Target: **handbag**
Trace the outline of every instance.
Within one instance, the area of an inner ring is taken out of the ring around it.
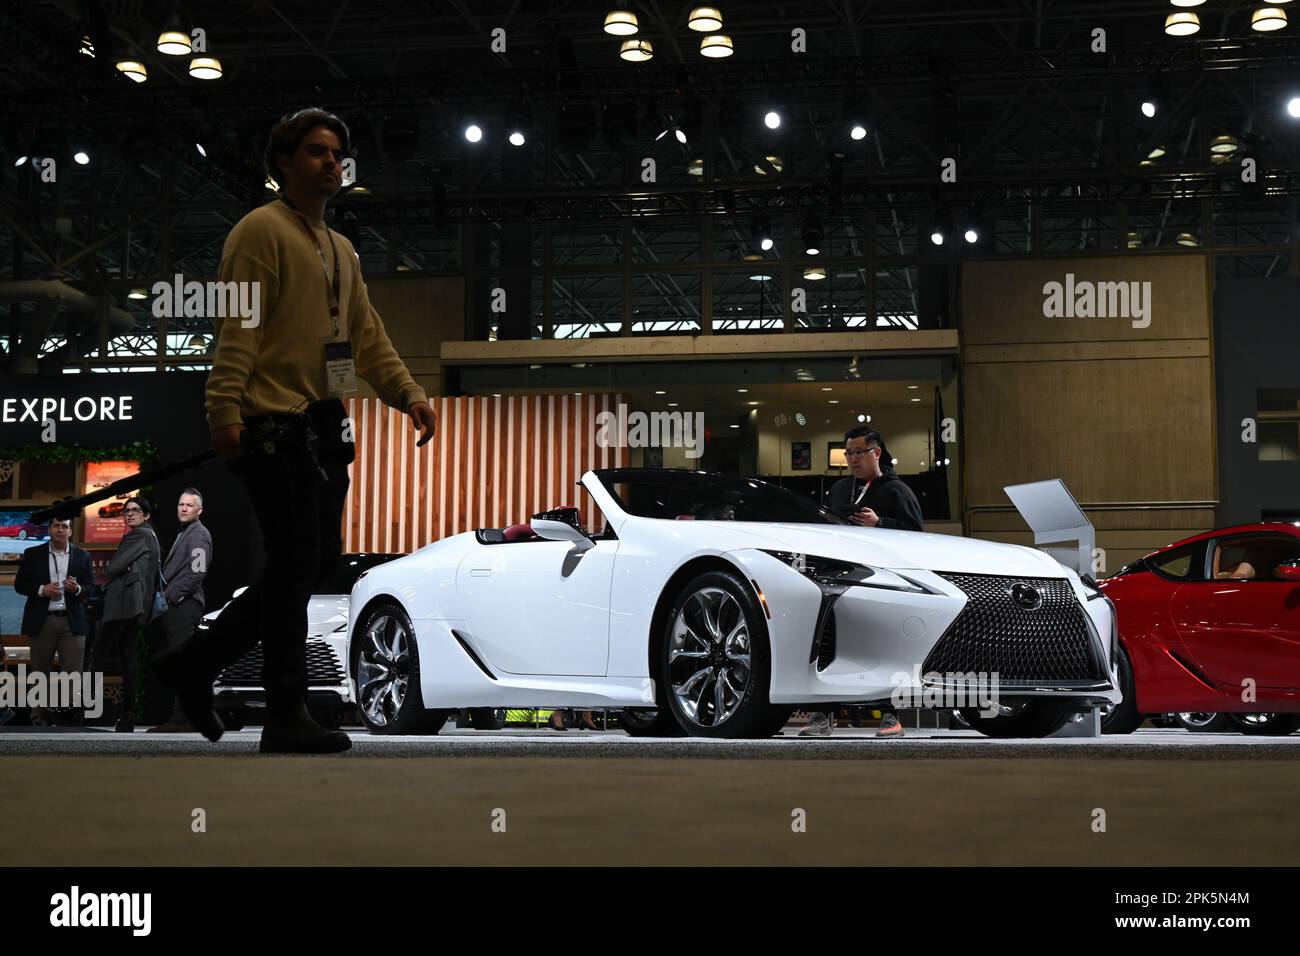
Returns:
[[[162,573],[162,562],[160,557],[158,569],[158,579],[146,623],[150,623],[162,617],[168,609],[168,603],[165,596],[166,581]]]

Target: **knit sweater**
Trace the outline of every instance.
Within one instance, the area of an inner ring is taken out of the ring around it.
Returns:
[[[217,346],[206,390],[207,417],[210,429],[239,424],[249,417],[300,410],[303,403],[329,398],[324,375],[323,346],[332,338],[327,281],[317,249],[297,215],[278,199],[249,213],[238,222],[225,241],[219,271],[221,282],[260,282],[259,323],[246,329],[238,316],[217,320]],[[347,239],[317,220],[314,225],[331,279],[334,265],[329,239],[332,235],[340,262],[340,334],[351,341],[357,371],[387,404],[402,410],[427,399],[390,342],[380,318],[370,302],[355,250]]]

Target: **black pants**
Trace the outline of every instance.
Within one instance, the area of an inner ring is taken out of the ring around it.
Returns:
[[[349,445],[345,453],[324,440],[341,434],[342,406],[338,406],[338,426],[322,425],[322,445],[310,455],[301,431],[279,440],[273,453],[249,454],[231,462],[230,468],[242,479],[262,532],[265,561],[263,575],[224,609],[209,630],[198,632],[179,653],[193,674],[212,679],[260,642],[263,652],[263,680],[270,714],[291,714],[305,702],[307,683],[306,654],[307,606],[312,592],[333,574],[341,551],[341,521],[349,482],[346,464],[352,459]]]
[[[135,618],[106,621],[100,626],[97,642],[99,662],[107,649],[118,655],[121,663],[123,702],[119,718],[134,723],[138,674],[137,661],[137,642],[140,625]]]
[[[167,650],[174,651],[186,644],[194,634],[198,624],[204,613],[204,603],[192,596],[170,606],[162,620],[162,629],[165,636]],[[179,722],[185,719],[179,705],[173,696],[170,720]]]

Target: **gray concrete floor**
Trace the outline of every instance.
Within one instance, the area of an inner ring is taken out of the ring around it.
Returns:
[[[761,741],[638,740],[618,732],[446,731],[434,738],[378,738],[356,732],[351,753],[330,757],[265,757],[255,754],[259,731],[247,728],[212,745],[197,736],[27,731],[0,732],[0,762],[10,838],[0,842],[0,865],[496,865],[834,864],[871,866],[956,865],[1294,865],[1300,862],[1300,831],[1290,810],[1300,783],[1300,737],[1261,738],[1155,730],[1097,740],[993,741],[968,732],[921,731],[900,740],[875,740],[869,731],[839,730],[827,741],[784,737]],[[204,811],[207,832],[193,833],[194,810]],[[1105,832],[1093,830],[1104,810]]]

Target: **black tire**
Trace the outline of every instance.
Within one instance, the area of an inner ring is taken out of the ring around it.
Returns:
[[[384,735],[437,734],[453,711],[446,709],[427,710],[422,706],[418,649],[409,617],[398,604],[386,602],[375,606],[369,610],[354,636],[352,652],[352,667],[356,682],[358,714],[362,724],[370,733]]]
[[[619,726],[631,737],[685,737],[685,732],[668,709],[644,708],[627,708],[620,711],[618,715]]]
[[[1077,710],[1077,706],[1063,702],[1037,699],[1022,702],[1014,707],[1012,713],[989,718],[981,715],[979,708],[960,708],[961,716],[972,728],[989,737],[1002,739],[1011,738],[1039,738],[1049,736],[1066,725]]]
[[[768,698],[771,675],[770,645],[764,615],[750,586],[737,574],[727,571],[709,571],[694,578],[677,595],[664,622],[657,672],[661,711],[666,709],[685,733],[692,736],[733,739],[770,737],[783,728],[794,707],[773,705]],[[709,627],[701,609],[712,603],[715,629]],[[689,707],[678,700],[674,677],[679,688],[685,688]],[[674,654],[674,634],[680,632],[681,648]],[[690,702],[696,684],[702,688],[698,701]],[[696,626],[706,633],[701,637],[695,630]],[[692,660],[705,660],[701,666]],[[715,704],[723,700],[720,711]]]
[[[1136,689],[1131,663],[1126,651],[1121,643],[1118,652],[1118,672],[1123,701],[1119,704],[1102,710],[1101,729],[1103,734],[1129,734],[1136,730],[1145,720],[1145,715],[1138,713],[1136,705]]]
[[[470,708],[467,712],[467,723],[470,728],[477,730],[500,730],[504,728],[506,723],[506,708]]]
[[[1300,714],[1280,714],[1276,713],[1266,714],[1234,714],[1228,715],[1232,725],[1231,729],[1250,736],[1286,736],[1300,729]]]
[[[246,722],[246,712],[244,707],[217,708],[218,715],[227,731],[236,732],[242,730]]]
[[[1179,712],[1175,716],[1179,725],[1190,732],[1201,733],[1222,732],[1233,728],[1229,715],[1220,713],[1198,712]]]

